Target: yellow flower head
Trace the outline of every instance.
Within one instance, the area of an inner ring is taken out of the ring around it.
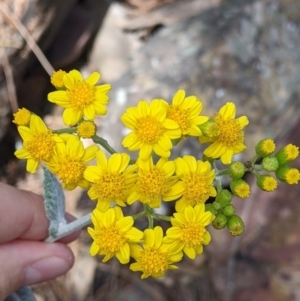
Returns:
[[[231,191],[237,196],[241,198],[245,198],[249,197],[250,193],[251,193],[249,184],[245,181],[241,179],[236,179],[238,180],[233,180],[230,184]]]
[[[94,120],[96,115],[105,115],[107,111],[106,106],[108,102],[108,97],[106,94],[110,91],[111,87],[109,84],[95,86],[100,77],[100,73],[96,72],[92,73],[87,79],[83,80],[81,73],[76,70],[72,70],[63,77],[63,82],[66,89],[65,91],[56,91],[48,94],[48,100],[64,108],[63,116],[63,120],[66,125],[75,125],[84,117],[89,120]]]
[[[57,175],[57,176],[62,182],[62,186],[66,189],[71,190],[79,186],[85,189],[89,188],[90,182],[83,178],[84,172],[88,163],[95,158],[97,150],[99,149],[97,145],[91,145],[85,149],[82,142],[77,137],[72,135],[67,135],[69,136],[66,143],[61,143],[56,146],[55,152],[51,159],[47,164],[47,166],[52,173]]]
[[[143,279],[151,276],[154,277],[162,277],[168,269],[178,269],[173,263],[180,261],[182,258],[182,251],[174,248],[171,248],[170,244],[165,244],[163,237],[163,231],[161,227],[158,226],[153,229],[148,229],[144,231],[144,239],[143,247],[136,245],[131,246],[131,256],[137,261],[129,266],[132,271],[141,271],[142,273],[141,278]]]
[[[292,167],[286,166],[281,166],[283,167],[279,167],[276,171],[276,177],[281,181],[286,183],[290,185],[298,184],[298,183],[300,180],[300,171],[297,169]]]
[[[93,137],[96,133],[97,128],[95,123],[92,121],[84,121],[80,123],[77,128],[77,134],[82,138],[89,138]]]
[[[205,212],[205,206],[203,203],[199,203],[193,208],[190,206],[185,208],[183,212],[174,214],[174,218],[171,218],[171,222],[172,226],[167,230],[166,237],[166,242],[171,244],[173,248],[181,249],[190,259],[195,259],[195,257],[203,252],[203,245],[207,245],[211,241],[211,237],[209,233],[205,227],[209,225],[214,219],[214,215],[210,212]]]
[[[124,147],[128,148],[131,151],[140,150],[139,156],[142,160],[146,160],[150,157],[152,150],[159,156],[167,158],[170,156],[170,151],[172,148],[172,144],[171,139],[178,139],[181,135],[181,131],[177,122],[171,120],[166,117],[167,111],[163,100],[155,99],[150,104],[145,101],[140,101],[136,107],[129,107],[122,116],[121,119],[125,126],[132,130],[124,139],[122,143]]]
[[[175,168],[174,162],[161,158],[154,166],[152,156],[147,161],[139,160],[137,162],[138,170],[136,183],[132,189],[132,191],[127,200],[128,204],[131,204],[136,201],[140,201],[144,204],[148,204],[151,208],[157,208],[161,206],[161,200],[175,200],[178,196],[178,191],[176,191],[176,187],[173,185],[178,181],[178,177],[174,176]]]
[[[167,118],[171,119],[178,123],[182,132],[182,135],[197,136],[201,136],[201,131],[198,126],[204,123],[208,120],[209,117],[199,116],[202,110],[202,102],[195,96],[185,97],[185,90],[178,90],[174,96],[172,102],[173,103],[169,105],[166,101],[165,103],[167,110]]]
[[[134,185],[136,178],[135,169],[136,171],[136,165],[128,166],[130,159],[129,155],[124,153],[114,153],[108,160],[102,150],[99,150],[96,154],[97,166],[88,166],[84,173],[84,178],[92,183],[92,185],[88,192],[89,197],[93,200],[98,200],[98,209],[104,212],[109,209],[110,205],[114,203],[118,204],[120,206],[124,206],[128,196],[130,188]]]
[[[176,189],[181,192],[182,196],[180,200],[176,202],[176,210],[181,213],[186,207],[190,206],[194,207],[197,203],[205,203],[207,199],[211,196],[216,196],[216,190],[213,185],[215,175],[215,171],[211,169],[211,165],[208,161],[204,162],[200,160],[196,160],[193,156],[185,156],[182,158],[177,158],[174,160],[176,167],[176,173],[179,177],[181,181],[176,184]]]
[[[285,165],[295,160],[299,155],[299,147],[296,147],[298,146],[292,144],[288,144],[278,151],[275,155],[279,163],[279,165]]]
[[[67,73],[65,71],[59,70],[58,71],[54,71],[53,74],[50,79],[51,83],[54,87],[58,89],[62,89],[65,88],[63,79],[64,77]]]
[[[218,125],[220,133],[216,136],[211,138],[209,137],[200,137],[199,140],[202,144],[208,142],[212,143],[209,147],[205,149],[204,154],[205,156],[216,159],[220,158],[223,164],[230,164],[234,155],[243,151],[247,148],[246,147],[243,142],[244,140],[244,133],[242,130],[249,122],[247,116],[242,116],[236,119],[235,120],[236,110],[235,103],[229,102],[222,107],[213,119]]]
[[[274,191],[277,187],[277,182],[275,178],[269,175],[260,175],[257,179],[257,185],[263,190],[269,192]]]
[[[55,148],[58,143],[63,143],[63,140],[59,136],[52,133],[47,127],[41,118],[33,114],[31,117],[29,127],[25,126],[18,126],[18,131],[23,140],[23,148],[19,149],[15,152],[15,156],[20,159],[27,159],[26,170],[31,173],[35,172],[38,166],[42,161],[47,162],[50,160],[54,153]]]
[[[273,139],[267,138],[260,141],[259,142],[255,147],[257,155],[262,156],[260,157],[265,157],[273,153],[276,149],[276,145]]]
[[[25,108],[21,108],[23,109],[18,109],[18,111],[17,112],[13,114],[14,118],[12,122],[18,125],[19,126],[27,126],[29,124],[31,116],[31,112]]]
[[[87,230],[89,234],[92,238],[93,242],[90,248],[90,252],[91,256],[99,255],[104,257],[102,261],[106,262],[114,256],[116,256],[120,263],[125,264],[129,262],[130,256],[130,246],[139,243],[143,237],[143,232],[134,227],[133,228],[134,221],[131,216],[124,217],[124,216],[120,207],[115,207],[109,209],[104,213],[96,208],[92,213],[91,218],[94,228],[89,227]]]

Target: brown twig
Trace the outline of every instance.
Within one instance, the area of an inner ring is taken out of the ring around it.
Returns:
[[[8,97],[12,113],[17,111],[19,107],[17,98],[15,85],[13,75],[12,69],[6,54],[4,47],[1,52],[2,52],[2,62],[1,62],[5,76],[7,87],[8,93]]]
[[[42,51],[36,43],[35,41],[28,31],[18,18],[11,12],[9,8],[5,3],[1,3],[0,6],[0,10],[7,21],[7,22],[11,24],[17,29],[24,39],[41,64],[45,70],[49,75],[50,77],[53,73],[54,69],[45,56]]]

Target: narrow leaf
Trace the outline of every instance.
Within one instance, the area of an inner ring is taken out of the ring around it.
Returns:
[[[65,211],[65,199],[63,191],[61,185],[55,176],[47,169],[43,167],[44,175],[44,197],[45,201],[44,204],[47,217],[50,221],[49,230],[49,236],[55,237],[58,232],[59,226],[66,224],[65,217],[64,219]]]

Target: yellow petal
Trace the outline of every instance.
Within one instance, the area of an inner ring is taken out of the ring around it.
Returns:
[[[116,252],[116,256],[118,260],[119,260],[121,264],[127,264],[129,262],[130,256],[130,249],[128,243],[126,243],[122,245],[119,252]]]
[[[100,73],[98,72],[94,72],[86,78],[85,82],[91,85],[94,85],[99,81],[100,77]]]

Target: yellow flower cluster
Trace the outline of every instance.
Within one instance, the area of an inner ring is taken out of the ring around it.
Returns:
[[[130,130],[128,135],[123,139],[122,144],[130,152],[138,151],[138,158],[134,161],[129,154],[116,152],[103,138],[97,136],[96,117],[105,115],[107,111],[106,106],[109,100],[107,94],[111,88],[110,84],[97,85],[101,75],[96,71],[84,80],[80,71],[74,70],[67,72],[60,70],[53,74],[51,81],[57,91],[49,93],[48,100],[64,108],[62,118],[67,128],[55,131],[48,128],[41,118],[25,109],[20,110],[14,114],[14,121],[23,140],[23,146],[14,153],[18,158],[27,160],[27,171],[34,173],[40,164],[44,164],[62,183],[63,188],[71,190],[78,186],[86,189],[90,199],[96,201],[96,206],[91,215],[92,226],[87,229],[93,241],[90,250],[91,255],[103,256],[103,263],[115,256],[122,264],[127,264],[132,259],[130,270],[142,272],[142,278],[163,276],[167,270],[178,268],[174,264],[182,260],[184,255],[192,259],[203,252],[203,245],[209,244],[211,237],[206,227],[212,224],[217,230],[227,226],[232,235],[240,235],[244,228],[243,222],[235,213],[235,209],[231,203],[231,193],[222,189],[222,175],[229,175],[232,179],[230,187],[232,192],[243,199],[250,195],[250,186],[241,178],[247,170],[258,174],[259,168],[254,165],[259,156],[268,157],[275,149],[275,145],[271,139],[259,143],[256,148],[259,155],[248,164],[232,162],[233,156],[246,150],[243,128],[248,125],[248,118],[244,116],[236,118],[236,105],[229,101],[213,116],[201,116],[202,102],[195,96],[186,97],[185,90],[178,90],[170,103],[162,99],[154,99],[149,102],[143,100],[138,102],[137,106],[129,107],[120,118],[125,126]],[[293,184],[299,181],[299,171],[286,166],[298,156],[298,147],[288,146],[277,154],[279,171],[275,174],[280,180]],[[201,159],[190,155],[170,159],[173,147],[188,137],[196,137],[200,143],[209,143]],[[278,187],[275,179],[266,175],[259,175],[257,185],[268,192]],[[172,216],[159,215],[156,210],[169,202],[174,202],[175,211]],[[121,208],[135,203],[142,208],[140,212],[132,216],[124,216]],[[148,218],[149,228],[141,230],[134,227],[134,221],[140,217]],[[154,224],[154,219],[160,219],[170,222],[170,227],[166,229]],[[214,160],[219,160],[230,167],[220,171],[215,167]],[[85,148],[83,141],[87,138],[91,138],[94,144]],[[215,203],[206,204],[207,200],[216,197]],[[266,166],[272,165],[274,162],[265,162]]]

